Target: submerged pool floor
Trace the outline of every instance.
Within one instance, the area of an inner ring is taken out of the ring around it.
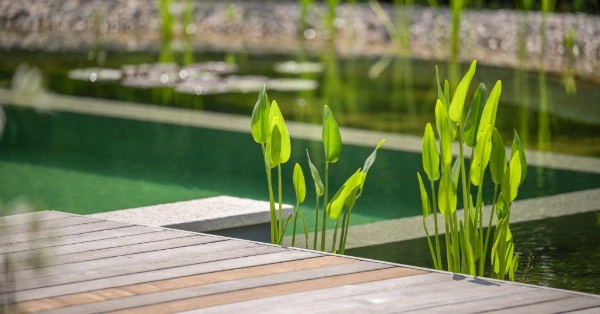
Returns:
[[[23,108],[6,107],[7,122],[0,149],[0,195],[4,203],[20,196],[28,197],[39,209],[51,209],[80,214],[86,214],[222,195],[268,200],[267,188],[260,146],[253,141],[250,134],[193,127],[60,112],[45,113]],[[421,211],[416,172],[422,170],[421,154],[381,149],[370,171],[363,196],[358,202],[352,216],[352,225],[420,215]],[[519,199],[524,199],[570,192],[600,187],[600,174],[530,167],[527,178],[519,192]],[[306,157],[306,148],[310,151],[311,157],[323,175],[323,147],[320,142],[292,139],[292,158],[282,167],[284,203],[295,204],[292,182],[292,167],[297,161],[303,167],[308,187],[306,202],[300,207],[308,221],[309,229],[313,230],[314,204],[315,196]],[[339,162],[330,165],[330,190],[332,195],[354,171],[363,165],[373,148],[345,145]],[[489,180],[484,187],[485,202],[490,203],[494,185]]]

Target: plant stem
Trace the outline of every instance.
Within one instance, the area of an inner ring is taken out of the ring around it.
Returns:
[[[318,231],[319,210],[319,198],[318,189],[316,189],[316,208],[314,233],[314,237],[313,250],[316,250],[317,245]]]
[[[325,252],[326,227],[327,223],[326,217],[327,215],[326,210],[327,212],[328,200],[328,174],[329,162],[326,162],[325,169],[325,182],[324,191],[323,212],[323,218],[321,234],[321,251]]]
[[[491,210],[490,217],[486,234],[486,236],[484,244],[484,248],[481,254],[483,255],[480,258],[480,265],[479,276],[483,277],[484,273],[484,268],[487,251],[489,240],[491,228],[494,212],[497,202],[497,196],[498,184],[495,184],[494,192],[492,209]],[[492,275],[493,273],[493,268],[492,270]]]
[[[272,185],[272,180],[270,168],[267,164],[265,157],[266,151],[265,144],[261,144],[263,153],[263,159],[265,162],[265,167],[268,184],[269,192],[270,207],[271,229],[271,243],[276,245],[277,238],[278,240],[276,217],[273,192]]]
[[[282,165],[278,164],[278,182],[279,210],[279,227],[281,231],[281,236],[283,236],[283,225],[282,206],[282,183],[281,170],[281,166]]]
[[[335,248],[336,241],[338,228],[338,223],[339,219],[340,218],[336,219],[334,229],[333,240],[331,252],[335,254],[336,253]]]
[[[295,210],[294,215],[293,229],[292,242],[292,247],[296,246],[295,245],[296,230],[297,220],[299,208],[299,202],[297,201]]]
[[[473,254],[472,249],[470,243],[469,231],[470,227],[470,211],[469,207],[470,202],[467,196],[468,194],[466,180],[466,175],[464,157],[463,128],[462,123],[458,123],[458,128],[460,153],[462,184],[463,193],[464,217],[465,247],[466,257],[469,273],[472,276],[476,275],[476,272],[474,260],[471,258]]]
[[[343,254],[342,251],[343,241],[344,243],[345,230],[347,225],[347,221],[349,213],[349,209],[347,208],[345,212],[343,217],[343,221],[341,229],[340,240],[338,251],[338,253]]]
[[[453,247],[454,253],[453,251],[454,265],[454,271],[456,272],[460,272],[461,270],[460,257],[460,244],[458,230],[459,232],[457,217],[456,211],[452,214],[452,218],[451,223],[453,223],[452,230],[453,228]]]
[[[441,269],[442,265],[441,258],[441,254],[439,241],[438,232],[437,208],[436,205],[435,186],[433,181],[430,181],[431,185],[432,195],[432,206],[434,214],[435,237],[436,247],[436,251],[437,263]]]
[[[451,251],[452,248],[450,244],[450,240],[452,233],[451,227],[448,223],[448,217],[444,215],[445,225],[445,231],[446,251],[448,270],[449,272],[453,272],[454,269],[452,260]]]
[[[424,215],[422,220],[423,222],[423,226],[426,233],[426,236],[430,250],[434,266],[434,268],[438,270],[442,268],[437,267],[439,266],[438,265],[437,258],[431,242],[429,234],[427,229],[426,224],[425,216]]]

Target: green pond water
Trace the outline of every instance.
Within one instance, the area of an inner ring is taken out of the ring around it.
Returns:
[[[45,112],[5,106],[6,125],[0,145],[0,200],[8,201],[24,195],[40,209],[51,209],[81,214],[100,212],[222,195],[268,200],[267,188],[260,146],[254,142],[250,134],[60,112]],[[366,75],[376,59],[369,58],[347,59],[308,57],[313,61],[324,61],[325,72],[317,74],[290,75],[275,73],[273,63],[299,58],[295,56],[265,55],[237,55],[240,68],[236,75],[262,75],[270,77],[300,77],[317,80],[319,86],[316,90],[297,92],[269,92],[269,98],[277,100],[287,120],[320,123],[323,105],[331,106],[340,126],[421,135],[425,124],[434,121],[435,63],[419,61],[396,60],[374,80]],[[579,82],[577,95],[567,95],[558,77],[548,76],[540,83],[538,74],[491,67],[479,66],[473,82],[483,82],[491,89],[497,79],[505,82],[496,124],[508,146],[515,128],[528,148],[600,157],[600,89],[585,82]],[[2,52],[0,59],[0,86],[8,87],[16,65],[24,61],[41,69],[49,90],[65,94],[238,114],[249,116],[256,101],[256,93],[240,93],[200,96],[174,93],[170,88],[136,88],[123,86],[118,82],[73,81],[66,76],[70,69],[95,66],[84,54],[63,54],[24,52]],[[421,154],[388,150],[383,147],[370,171],[363,195],[353,211],[352,225],[419,215],[421,211],[416,172],[422,170]],[[533,253],[535,263],[549,259],[555,265],[576,265],[581,261],[598,261],[598,248],[590,242],[576,254],[554,255],[536,251],[562,239],[568,231],[557,227],[557,223],[541,221],[538,229],[530,227],[528,242],[517,236],[520,228],[533,223],[514,224],[516,247],[524,256]],[[600,175],[589,173],[530,167],[526,181],[520,189],[518,200],[600,187]],[[377,247],[351,250],[349,254],[428,267],[427,246],[423,239]],[[309,149],[314,162],[323,173],[323,147],[320,142],[292,139],[292,157],[283,167],[284,203],[295,204],[291,177],[293,164],[299,161],[308,177],[305,149]],[[373,148],[344,145],[340,161],[330,166],[330,190],[336,191],[350,175],[364,163]],[[557,283],[563,271],[558,268],[551,279],[534,273],[549,264],[541,264],[528,275],[528,282],[598,293],[598,284],[577,284],[562,286]],[[118,68],[123,64],[150,63],[156,61],[156,53],[110,53],[105,67]],[[302,210],[311,230],[314,213],[314,190],[309,188]],[[223,54],[197,54],[196,61],[223,60]],[[491,203],[493,185],[488,180],[484,186],[484,202]],[[580,230],[587,238],[598,239],[597,229],[585,227]],[[440,74],[445,77],[449,67],[440,63]],[[569,228],[575,228],[579,222],[568,220]],[[600,278],[600,270],[592,267],[595,278]],[[585,273],[573,269],[573,276]]]
[[[511,230],[515,244],[515,251],[520,254],[520,266],[515,276],[515,281],[520,282],[597,294],[600,294],[600,228],[593,213],[579,214],[535,221],[511,224]],[[426,238],[412,240],[367,247],[346,250],[347,255],[431,268],[433,267]],[[445,246],[445,239],[442,235],[440,245]],[[533,257],[527,268],[529,256]]]

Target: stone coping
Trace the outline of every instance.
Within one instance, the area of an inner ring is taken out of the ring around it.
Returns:
[[[91,217],[134,224],[150,226],[158,226],[200,232],[205,232],[268,223],[270,222],[269,206],[268,202],[228,196],[217,196],[208,198],[149,206],[88,215]],[[293,206],[285,204],[283,208],[283,217],[287,217],[293,213]]]

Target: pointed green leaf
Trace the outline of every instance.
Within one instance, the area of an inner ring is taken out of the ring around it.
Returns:
[[[461,166],[459,157],[457,157],[452,167],[452,178],[454,182],[455,185],[458,185],[459,178],[460,172],[460,166]]]
[[[490,162],[490,168],[493,182],[496,184],[501,184],[502,180],[506,167],[507,162],[506,159],[506,151],[502,140],[498,130],[494,127],[494,132],[492,138],[492,148]]]
[[[360,183],[356,188],[349,193],[346,199],[345,204],[346,208],[349,209],[353,208],[357,199],[357,195],[360,188]],[[363,180],[362,180],[364,183],[364,173],[363,176]]]
[[[511,161],[513,156],[514,156],[516,152],[519,152],[521,171],[521,176],[519,186],[523,183],[526,177],[527,173],[527,164],[526,157],[521,141],[515,129],[514,132],[514,137],[512,146],[511,151]]]
[[[427,123],[423,139],[422,150],[422,157],[423,167],[430,181],[435,181],[439,179],[440,175],[440,159],[435,140],[435,137],[430,123]]]
[[[303,203],[306,195],[306,188],[304,176],[301,167],[298,163],[296,163],[294,168],[293,175],[293,183],[298,203]]]
[[[493,130],[495,126],[496,117],[499,100],[501,94],[502,86],[501,81],[497,81],[487,101],[482,114],[479,126],[484,126],[491,125]],[[478,133],[477,138],[479,138],[479,135],[484,132],[484,128],[479,127],[477,133]]]
[[[319,197],[323,195],[324,193],[324,186],[322,182],[318,171],[311,161],[309,153],[307,148],[307,153],[308,161],[311,172],[312,177],[315,183],[316,190]]]
[[[512,260],[509,276],[510,280],[514,282],[515,280],[515,279],[514,275],[518,267],[519,259],[519,253],[515,254]]]
[[[451,169],[449,165],[443,169],[440,184],[438,190],[438,206],[441,212],[446,216],[451,214],[456,211],[457,201],[457,189],[451,176]]]
[[[463,78],[459,84],[456,90],[452,99],[449,109],[450,111],[449,116],[451,120],[457,123],[461,123],[464,109],[464,105],[467,93],[472,79],[475,73],[476,67],[476,61],[473,61],[468,71]]]
[[[279,157],[280,158],[279,163],[283,164],[289,160],[291,153],[291,146],[289,133],[283,117],[279,108],[276,102],[277,101],[273,101],[271,105],[270,116],[271,124],[277,124],[280,133],[281,141],[281,151]]]
[[[509,166],[506,170],[503,178],[502,187],[502,195],[506,202],[513,202],[517,195],[520,181],[521,169],[519,153],[517,150],[511,159]]]
[[[327,105],[324,107],[323,126],[322,135],[326,159],[327,162],[331,163],[335,163],[339,159],[342,149],[342,144],[340,132],[336,121],[331,111]]]
[[[430,213],[430,204],[428,195],[423,183],[422,179],[419,173],[417,172],[418,179],[420,188],[420,190],[422,205],[423,216],[426,218],[429,217]]]
[[[366,160],[362,171],[365,173],[367,173],[370,168],[373,164],[376,158],[376,154],[378,149],[382,146],[385,141],[385,139],[382,139],[378,144],[375,149],[371,154]]]
[[[450,121],[448,117],[447,112],[440,100],[437,100],[436,105],[435,111],[436,119],[436,124],[440,125],[441,132],[440,137],[440,145],[443,165],[450,165],[452,161],[452,150],[451,143],[452,145],[452,140],[450,132]]]
[[[503,193],[501,193],[497,200],[496,209],[496,214],[498,219],[502,219],[507,216],[508,212],[508,204],[505,200],[502,194]]]
[[[449,114],[450,98],[449,81],[445,80],[444,92],[445,100],[444,106],[447,110],[447,114]],[[448,118],[449,123],[450,127],[450,138],[453,142],[456,137],[457,129],[457,125],[450,120],[450,118]]]
[[[278,124],[273,122],[270,135],[267,141],[266,153],[267,164],[272,168],[276,167],[280,163],[281,157],[281,146],[282,142]]]
[[[467,146],[472,147],[476,147],[477,132],[481,118],[484,106],[487,101],[487,89],[485,85],[481,83],[478,88],[475,94],[470,107],[465,121],[464,132],[464,141]]]
[[[471,181],[475,186],[479,186],[483,182],[484,171],[489,161],[492,147],[491,141],[492,129],[491,125],[487,125],[484,129],[484,131],[478,138],[476,147],[474,157],[471,164],[470,175]]]
[[[269,135],[270,129],[270,107],[264,84],[263,87],[259,93],[258,99],[256,103],[252,113],[251,128],[252,135],[254,139],[257,143],[264,144],[266,143]]]
[[[439,73],[437,65],[436,66],[436,76],[438,95],[438,99],[441,100],[442,104],[444,104],[444,106],[447,106],[446,99],[442,90],[441,83],[440,85]]]
[[[331,219],[337,220],[341,213],[348,197],[361,183],[363,174],[359,168],[344,184],[337,192],[331,200],[327,207],[327,213]]]

